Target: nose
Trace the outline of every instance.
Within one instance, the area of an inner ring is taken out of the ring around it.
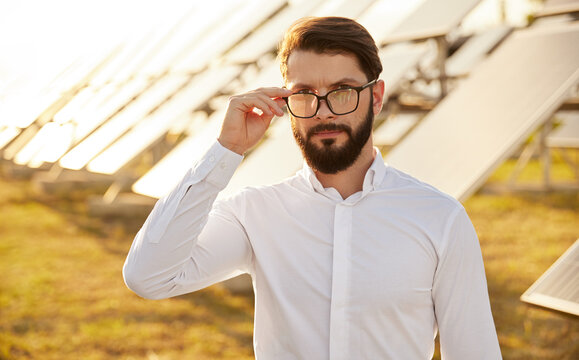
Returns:
[[[331,111],[328,105],[326,100],[325,99],[323,100],[318,100],[320,101],[318,110],[315,116],[316,119],[322,121],[332,119],[336,116]]]

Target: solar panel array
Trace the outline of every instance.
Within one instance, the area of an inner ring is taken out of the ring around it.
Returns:
[[[571,94],[579,80],[579,47],[573,45],[579,43],[579,24],[521,30],[511,36],[479,67],[462,83],[430,112],[412,132],[388,154],[385,160],[391,165],[405,171],[463,201],[480,187],[492,172],[509,156],[515,152],[533,132],[549,119]]]
[[[0,153],[3,163],[14,169],[26,169],[53,183],[65,180],[64,174],[82,174],[85,181],[105,176],[113,184],[103,199],[110,205],[119,191],[132,191],[132,195],[153,201],[167,194],[215,138],[223,118],[226,96],[262,86],[279,86],[283,84],[275,58],[275,48],[290,23],[303,16],[344,16],[357,19],[370,31],[379,45],[388,97],[384,112],[376,119],[375,142],[386,154],[387,162],[462,200],[474,192],[500,163],[510,156],[531,134],[551,118],[579,82],[579,27],[570,15],[551,22],[541,19],[527,30],[501,26],[475,34],[462,34],[460,25],[482,0],[328,0],[250,0],[226,2],[215,11],[193,3],[173,13],[172,20],[134,40],[112,46],[102,58],[74,59],[56,78],[23,96],[12,96],[10,90],[19,86],[17,80],[0,85],[4,101],[0,110]],[[287,116],[276,119],[261,143],[246,158],[221,196],[227,196],[245,186],[274,183],[296,172],[303,162],[291,133]],[[577,244],[521,297],[525,301],[578,315]],[[546,141],[552,147],[578,147],[576,115],[570,116]],[[544,18],[579,12],[577,0],[550,0],[536,16]]]
[[[275,59],[275,49],[285,29],[298,18],[304,16],[346,16],[358,19],[383,46],[380,53],[385,69],[380,78],[385,81],[390,103],[422,100],[429,106],[408,111],[386,108],[376,125],[376,143],[384,149],[394,148],[388,160],[427,181],[444,167],[417,165],[426,175],[411,169],[412,141],[421,142],[420,134],[433,116],[447,108],[456,113],[445,101],[429,111],[445,93],[437,76],[446,68],[446,76],[477,77],[470,74],[512,32],[511,28],[501,27],[473,35],[448,60],[432,38],[443,38],[451,45],[464,18],[479,4],[480,0],[458,1],[451,7],[446,0],[412,0],[401,3],[395,0],[329,1],[293,0],[251,0],[246,2],[229,2],[217,10],[208,10],[201,6],[189,6],[175,13],[173,21],[133,41],[112,47],[107,55],[90,61],[75,61],[50,84],[27,100],[26,106],[16,102],[0,110],[0,151],[3,158],[13,164],[38,171],[51,170],[83,172],[90,181],[90,173],[111,175],[111,180],[133,178],[132,192],[155,198],[166,193],[199,153],[199,144],[215,138],[226,95],[256,87],[282,84]],[[278,119],[279,126],[274,127],[260,148],[255,149],[241,166],[238,173],[265,154],[275,153],[282,142],[272,140],[281,137],[293,138],[283,119]],[[278,180],[295,172],[301,163],[299,153],[292,150],[293,158],[276,164],[278,177],[235,175],[245,180],[232,179],[232,184],[243,186]],[[470,174],[456,176],[456,184],[440,186],[457,197],[471,193],[486,175],[473,169]],[[157,154],[144,173],[134,172],[135,165],[142,169],[143,155],[152,152]],[[467,191],[459,189],[470,175],[477,179]],[[461,99],[482,94],[475,88],[472,95],[456,95]],[[441,150],[428,152],[442,159]],[[155,176],[156,171],[162,171],[165,176]],[[462,131],[468,135],[466,121]],[[439,139],[430,135],[435,145]],[[461,89],[452,92],[465,94]],[[164,162],[174,164],[166,168]]]

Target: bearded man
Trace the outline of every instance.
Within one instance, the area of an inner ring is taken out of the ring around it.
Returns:
[[[477,236],[463,207],[455,199],[385,164],[371,139],[373,119],[382,109],[385,83],[379,79],[382,68],[374,40],[360,24],[347,18],[302,18],[287,31],[278,53],[285,87],[263,88],[231,97],[218,139],[167,197],[159,201],[135,239],[123,268],[126,285],[144,298],[159,299],[195,291],[243,273],[251,274],[255,295],[254,351],[256,359],[432,359],[435,335],[440,334],[441,353],[445,359],[497,359],[501,356],[490,308],[483,263]],[[282,116],[286,104],[290,116],[293,133],[306,161],[302,171],[278,184],[246,189],[226,200],[215,201],[248,150],[260,141],[274,116]]]

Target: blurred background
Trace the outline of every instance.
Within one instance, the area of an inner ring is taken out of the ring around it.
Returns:
[[[104,57],[118,44],[135,42],[142,38],[144,34],[159,33],[178,22],[187,11],[194,9],[201,11],[223,12],[224,7],[235,6],[244,2],[234,0],[206,1],[186,1],[172,0],[159,4],[158,2],[129,0],[121,1],[104,0],[99,2],[87,1],[57,0],[49,2],[34,0],[25,0],[17,2],[1,2],[0,7],[0,37],[4,55],[0,58],[0,68],[3,86],[16,80],[25,82],[41,84],[52,79],[76,58]],[[473,13],[465,19],[463,26],[467,32],[499,24],[504,21],[515,26],[522,26],[526,24],[528,16],[541,7],[541,1],[525,0],[487,0],[482,2]]]
[[[282,86],[275,50],[286,28],[302,16],[343,16],[355,18],[370,31],[380,48],[387,93],[384,109],[375,121],[374,140],[387,162],[453,195],[465,205],[479,234],[498,334],[505,359],[579,359],[579,191],[579,0],[546,0],[307,0],[119,1],[25,0],[17,2],[0,2],[0,267],[0,359],[235,359],[252,358],[253,296],[249,280],[244,276],[193,294],[156,302],[141,300],[125,288],[120,271],[130,243],[157,199],[165,195],[216,137],[228,96],[262,86]],[[275,120],[263,141],[247,155],[222,197],[247,186],[277,182],[301,169],[302,161],[285,116]]]

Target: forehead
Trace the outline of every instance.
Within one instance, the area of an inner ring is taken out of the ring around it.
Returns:
[[[344,79],[351,79],[356,80],[363,84],[366,80],[366,75],[362,70],[355,55],[346,53],[341,54],[321,53],[317,53],[312,51],[296,50],[290,54],[287,63],[287,71],[286,86],[291,89],[295,84],[303,84],[318,88],[331,85]]]

